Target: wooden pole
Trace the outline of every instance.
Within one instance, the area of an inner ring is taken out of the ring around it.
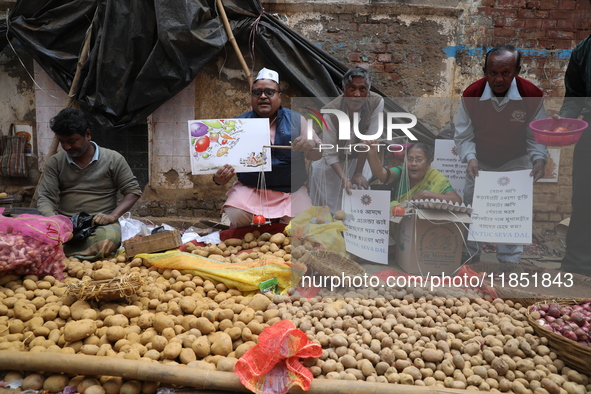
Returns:
[[[90,45],[91,31],[93,24],[91,23],[86,33],[85,40],[78,59],[76,70],[68,95],[68,98],[64,108],[71,107],[75,99],[75,92],[79,83],[81,70],[87,59]],[[45,162],[57,152],[59,142],[55,134]],[[38,188],[43,178],[44,171],[42,171],[37,184],[34,195],[30,204],[30,207],[36,207],[38,196]]]
[[[13,371],[19,370],[52,373],[62,373],[95,376],[118,376],[125,379],[145,381],[153,381],[202,389],[236,392],[251,392],[241,384],[236,374],[229,372],[213,371],[176,365],[169,365],[152,362],[75,354],[37,353],[3,351],[0,354],[0,370]],[[335,393],[350,394],[465,394],[466,390],[451,389],[438,386],[413,386],[407,385],[358,381],[323,380],[315,379],[312,383],[310,390],[305,392],[296,386],[291,389],[289,393],[300,394],[331,394]]]
[[[251,75],[250,71],[234,37],[223,5],[222,0],[216,0],[216,3],[227,34],[230,42],[232,44],[249,84],[252,83],[251,79]]]

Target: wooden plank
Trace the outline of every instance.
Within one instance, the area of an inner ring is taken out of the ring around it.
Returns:
[[[158,252],[171,249],[178,248],[182,243],[180,232],[177,229],[156,234],[127,240],[123,243],[126,253],[126,257],[129,258],[141,253],[149,253]]]

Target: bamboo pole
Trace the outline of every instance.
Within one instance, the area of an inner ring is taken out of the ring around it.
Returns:
[[[205,370],[183,366],[178,366],[142,361],[121,359],[112,357],[101,357],[78,354],[37,353],[6,351],[1,351],[0,356],[0,370],[16,371],[16,370],[87,375],[94,376],[117,376],[127,379],[146,381],[153,381],[202,389],[236,392],[251,392],[240,383],[235,373]],[[297,386],[293,387],[289,392],[295,394],[332,394],[336,393],[349,394],[466,394],[465,390],[452,389],[436,386],[416,386],[358,381],[321,380],[316,378],[312,383],[310,390],[305,392]]]
[[[251,82],[251,74],[249,69],[236,41],[230,26],[225,10],[223,5],[222,0],[216,0],[216,3],[227,34],[228,38],[234,49],[250,86]]]
[[[93,24],[91,23],[86,32],[85,40],[79,56],[75,73],[68,95],[68,98],[65,105],[65,109],[71,107],[74,102],[75,96],[75,92],[79,83],[81,70],[88,57],[90,44],[91,32]],[[45,162],[47,164],[47,160],[57,152],[59,142],[55,134]],[[36,207],[38,196],[38,189],[43,177],[44,171],[42,171],[39,178],[30,206],[31,207]]]

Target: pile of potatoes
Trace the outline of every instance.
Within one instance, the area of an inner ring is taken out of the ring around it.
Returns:
[[[120,377],[107,376],[91,377],[81,376],[83,375],[70,376],[66,374],[54,374],[46,375],[34,372],[25,374],[19,371],[10,371],[2,378],[4,382],[8,383],[22,380],[20,387],[16,389],[4,389],[0,388],[0,394],[17,394],[23,391],[29,390],[38,391],[45,391],[51,393],[58,393],[63,391],[67,386],[76,388],[76,393],[83,394],[137,394],[141,393],[146,394],[155,394],[160,386],[158,382],[131,380],[125,380]]]
[[[127,263],[114,259],[90,263],[68,258],[66,265],[67,279],[63,284],[50,277],[41,278],[8,276],[0,278],[0,350],[14,350],[34,352],[75,353],[181,365],[198,368],[223,371],[233,371],[237,359],[253,346],[264,328],[280,320],[277,309],[267,310],[272,297],[260,294],[253,297],[244,297],[240,292],[192,275],[182,275],[179,271],[148,268],[138,258]],[[66,293],[66,284],[81,279],[104,279],[136,271],[146,276],[150,284],[128,299],[114,302],[81,301]],[[46,386],[52,390],[60,384],[53,385],[51,380]],[[63,377],[58,379],[59,384],[65,381]]]
[[[224,371],[233,371],[237,360],[256,343],[263,329],[283,319],[289,319],[311,339],[323,347],[322,357],[307,364],[316,378],[366,381],[526,394],[581,394],[591,390],[590,378],[569,368],[549,349],[547,339],[536,336],[525,318],[525,308],[510,301],[485,299],[475,292],[455,289],[437,289],[432,293],[421,287],[398,288],[342,289],[336,292],[321,291],[318,297],[307,299],[292,291],[290,295],[260,294],[247,298],[237,290],[175,270],[155,268],[138,258],[128,261],[121,257],[90,263],[71,258],[66,260],[66,281],[62,284],[52,277],[18,276],[0,277],[0,351],[11,350],[95,355]],[[26,377],[27,387],[39,386],[53,392],[62,385],[75,385],[81,394],[88,388],[88,394],[133,394],[154,392],[158,384],[123,380],[111,377],[92,378],[58,375],[46,377],[30,372]],[[115,302],[80,301],[66,292],[66,284],[82,279],[107,279],[134,272],[144,276],[148,284],[132,297]],[[292,246],[288,238],[270,237],[252,232],[239,242],[227,241],[211,255],[243,261],[239,249],[252,249],[247,258],[253,259],[271,253],[286,260]],[[308,250],[303,243],[295,247]]]
[[[228,239],[216,245],[212,244],[205,246],[196,246],[192,243],[188,243],[184,246],[187,252],[195,254],[215,260],[228,263],[238,263],[244,261],[253,261],[261,258],[270,257],[280,258],[286,261],[291,261],[291,257],[292,246],[290,242],[290,238],[281,233],[272,234],[268,233],[261,233],[257,230],[246,234],[243,239],[235,238]]]
[[[419,287],[411,287],[404,289],[350,289],[338,292],[321,291],[320,296],[312,299],[299,298],[297,293],[291,297],[275,296],[274,303],[279,308],[281,319],[292,319],[297,327],[323,346],[323,354],[310,368],[315,377],[321,379],[362,380],[367,381],[515,393],[522,394],[553,394],[566,393],[570,394],[591,392],[589,377],[567,367],[548,346],[548,338],[536,336],[525,318],[526,308],[509,300],[459,297],[449,297],[453,291],[458,295],[459,290],[437,289],[448,297],[429,294],[427,290]]]

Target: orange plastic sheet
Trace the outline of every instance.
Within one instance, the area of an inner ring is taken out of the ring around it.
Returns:
[[[305,391],[309,390],[313,377],[312,373],[300,363],[300,359],[321,357],[322,349],[320,345],[310,341],[304,332],[296,328],[292,320],[283,320],[273,325],[265,328],[258,337],[258,344],[249,349],[237,362],[235,371],[243,385],[250,390],[258,394],[285,394],[293,385],[298,385]]]

